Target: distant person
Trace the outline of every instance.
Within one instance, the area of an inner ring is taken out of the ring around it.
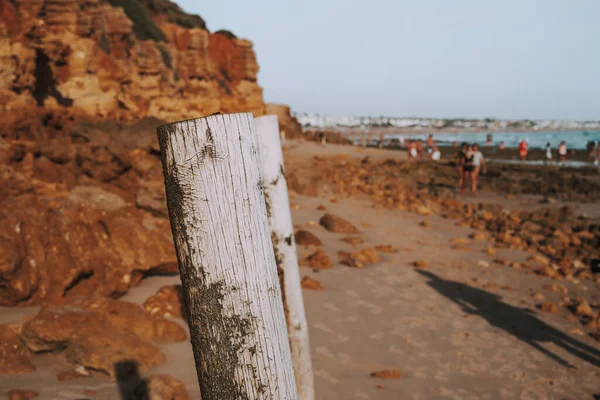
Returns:
[[[440,161],[441,157],[441,153],[438,147],[434,143],[431,155],[431,160],[436,161]]]
[[[566,165],[567,151],[567,146],[565,141],[561,141],[561,142],[558,147],[559,159],[561,164],[564,166]]]
[[[434,145],[434,141],[433,136],[432,134],[429,134],[427,140],[427,149],[428,153],[432,153]]]
[[[423,147],[423,143],[422,139],[418,139],[416,143],[417,156],[419,160],[422,160],[423,153],[424,149]]]
[[[486,145],[487,147],[491,147],[493,143],[493,137],[491,133],[488,133],[486,140]]]
[[[472,188],[473,186],[473,174],[475,169],[474,162],[475,154],[473,145],[468,145],[465,154],[464,152],[463,171],[463,185],[461,188],[461,193],[463,193],[467,181],[470,181]]]
[[[456,149],[458,149],[459,146],[457,141],[453,141],[452,143],[452,147]]]
[[[528,153],[528,145],[527,141],[523,138],[520,142],[518,146],[519,150],[519,155],[521,159],[521,161],[526,161]]]
[[[478,197],[478,177],[480,173],[484,170],[485,166],[485,162],[484,157],[482,153],[478,144],[474,144],[473,149],[473,163],[474,169],[472,173],[472,190],[475,196]]]
[[[323,147],[325,147],[326,143],[326,137],[325,132],[321,131],[320,130],[317,134],[317,140],[319,145]]]
[[[502,140],[502,142],[500,142],[499,146],[499,150],[502,151],[506,150],[505,149],[505,144]]]
[[[599,166],[600,166],[600,140],[598,143],[597,141],[596,150],[594,164],[594,165]]]
[[[590,141],[588,145],[588,151],[590,159],[595,164],[597,153],[597,146],[595,142],[594,141]]]
[[[589,154],[591,160],[595,158],[595,148],[596,150],[595,142],[593,141],[588,141],[587,145],[586,146],[587,153]]]
[[[409,143],[409,159],[410,161],[414,161],[417,159],[418,155],[417,146],[415,142],[411,140]]]
[[[552,152],[552,147],[550,143],[547,143],[546,145],[545,152],[546,150],[545,157],[545,163],[547,164],[552,162],[552,157],[553,159]]]
[[[468,145],[465,141],[461,145],[460,149],[457,153],[457,168],[459,179],[458,188],[462,194],[464,183],[464,169],[466,153],[468,149]]]

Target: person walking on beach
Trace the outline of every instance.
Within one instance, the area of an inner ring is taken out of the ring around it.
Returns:
[[[434,141],[433,136],[432,134],[429,134],[427,140],[427,149],[428,153],[432,153],[434,145]]]
[[[417,158],[417,149],[415,141],[411,140],[410,142],[409,140],[409,161],[415,161]]]
[[[552,162],[552,148],[550,143],[547,143],[546,145],[545,164],[548,164]]]
[[[423,156],[424,149],[423,147],[423,143],[422,139],[418,139],[416,145],[417,154],[418,160],[422,160]]]
[[[566,165],[567,151],[567,146],[565,141],[561,141],[561,142],[558,147],[559,159],[561,164],[564,166]]]
[[[521,161],[526,161],[528,153],[528,145],[527,141],[523,138],[519,144],[519,155],[521,159]]]
[[[463,163],[463,184],[461,188],[461,194],[464,193],[465,185],[469,180],[473,189],[473,174],[475,169],[474,162],[475,153],[474,150],[473,145],[468,145],[466,150],[464,154]]]
[[[593,163],[596,167],[599,163],[598,154],[600,147],[600,142],[595,143],[592,140],[591,145],[590,157],[593,162]]]
[[[321,131],[320,130],[317,134],[317,141],[319,145],[320,146],[325,147],[326,143],[326,137],[325,132]]]
[[[595,152],[596,148],[595,143],[594,141],[588,141],[588,142],[586,146],[586,150],[589,155],[590,159],[592,159],[592,161],[595,157]]]
[[[464,185],[464,167],[466,154],[468,146],[466,142],[462,142],[460,149],[457,154],[457,167],[459,179],[458,186],[459,191],[462,193],[464,189],[463,187]]]
[[[472,172],[472,178],[471,176],[472,186],[472,191],[476,198],[478,195],[478,177],[480,173],[484,170],[485,166],[485,162],[484,157],[482,153],[478,144],[473,144],[473,164],[474,168]]]
[[[493,142],[493,137],[491,133],[488,133],[487,137],[486,138],[486,145],[487,147],[491,147]]]

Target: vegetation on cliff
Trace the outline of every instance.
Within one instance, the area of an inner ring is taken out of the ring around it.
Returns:
[[[152,16],[161,15],[166,17],[167,21],[178,25],[182,27],[190,29],[194,28],[207,29],[205,21],[200,16],[187,13],[180,8],[177,4],[167,0],[139,0],[139,3],[145,7]]]
[[[109,0],[110,4],[115,7],[121,7],[129,18],[133,23],[133,31],[138,39],[143,40],[168,41],[160,28],[155,23],[145,7],[138,0]]]

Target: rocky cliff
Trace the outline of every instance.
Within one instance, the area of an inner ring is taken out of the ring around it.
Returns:
[[[210,33],[201,17],[184,13],[177,5],[166,0],[0,0],[0,188],[0,305],[68,303],[83,295],[119,296],[148,275],[178,272],[165,205],[163,180],[156,140],[156,126],[164,121],[196,117],[215,112],[252,112],[259,116],[267,111],[257,79],[258,66],[251,42],[237,38],[229,32]],[[269,112],[278,114],[290,137],[299,129],[286,106],[272,105]]]
[[[257,82],[258,63],[250,41],[237,38],[229,32],[210,33],[201,17],[185,14],[175,4],[165,0],[0,0],[0,112],[5,113],[42,106],[46,109],[68,109],[83,116],[116,119],[129,121],[151,116],[166,120],[173,120],[220,112],[250,111],[258,115],[265,113],[262,91]]]

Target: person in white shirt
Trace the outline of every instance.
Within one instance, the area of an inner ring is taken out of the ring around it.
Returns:
[[[418,153],[417,149],[416,144],[414,141],[410,141],[409,146],[409,161],[414,161],[417,159]]]
[[[474,144],[473,149],[473,163],[474,169],[472,173],[472,191],[476,197],[478,195],[478,177],[481,171],[485,167],[485,163],[483,155],[478,144]]]
[[[436,145],[434,145],[433,148],[433,150],[431,154],[431,159],[434,161],[439,161],[441,158],[441,153]]]

